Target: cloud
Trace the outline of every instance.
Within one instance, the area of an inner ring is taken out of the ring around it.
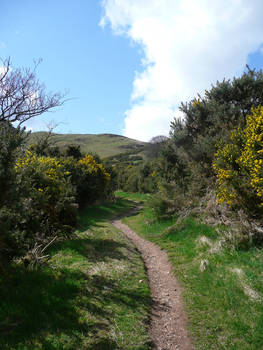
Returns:
[[[28,120],[24,123],[21,125],[27,129],[25,130],[34,132],[41,131],[48,131],[53,127],[55,128],[57,124],[53,121],[49,119],[45,118],[45,116],[37,116],[39,117],[35,117]]]
[[[4,41],[0,41],[0,49],[5,49],[6,47],[6,42]]]
[[[109,24],[115,34],[126,36],[141,47],[143,53],[142,62],[143,71],[135,74],[131,99],[131,108],[125,112],[125,124],[124,135],[131,137],[146,140],[153,136],[161,134],[168,134],[170,124],[181,101],[185,101],[202,92],[217,80],[221,80],[225,77],[229,78],[241,74],[247,61],[248,54],[259,49],[262,43],[263,33],[263,24],[262,20],[263,4],[261,0],[248,1],[244,0],[230,0],[226,2],[221,0],[118,0],[103,0],[102,5],[104,13],[100,24],[104,26]]]

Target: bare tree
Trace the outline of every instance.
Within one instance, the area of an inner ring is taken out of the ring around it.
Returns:
[[[55,107],[61,106],[65,101],[65,94],[55,93],[47,93],[46,90],[45,85],[40,83],[36,76],[36,69],[41,61],[35,62],[33,69],[27,68],[12,68],[10,58],[2,61],[2,67],[0,67],[0,121],[18,122],[18,125],[20,125],[29,119],[45,112],[49,111]]]

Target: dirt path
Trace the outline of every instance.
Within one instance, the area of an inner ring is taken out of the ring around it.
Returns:
[[[126,225],[119,220],[114,220],[113,225],[124,233],[135,245],[141,254],[147,270],[153,304],[151,316],[151,322],[149,331],[154,345],[153,349],[160,350],[193,350],[194,348],[187,333],[187,319],[183,309],[181,293],[181,289],[176,279],[173,274],[171,265],[168,260],[167,254],[154,244],[140,237]]]

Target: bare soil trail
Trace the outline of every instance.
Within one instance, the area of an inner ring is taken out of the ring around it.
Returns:
[[[194,350],[192,343],[187,331],[187,318],[184,310],[181,292],[183,291],[175,277],[170,263],[167,254],[156,245],[144,239],[139,236],[119,219],[113,220],[113,225],[117,228],[122,231],[125,236],[136,246],[141,255],[146,267],[151,291],[151,295],[153,303],[151,315],[151,321],[149,330],[153,344],[153,349],[160,350]]]

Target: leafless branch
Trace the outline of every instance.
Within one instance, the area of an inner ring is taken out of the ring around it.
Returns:
[[[33,69],[25,68],[20,68],[12,69],[10,58],[2,61],[3,67],[0,73],[0,121],[18,122],[20,125],[29,119],[38,115],[42,114],[62,105],[65,101],[65,94],[57,93],[47,93],[46,90],[45,85],[40,83],[36,76],[36,69],[41,61],[41,60],[34,63]]]

